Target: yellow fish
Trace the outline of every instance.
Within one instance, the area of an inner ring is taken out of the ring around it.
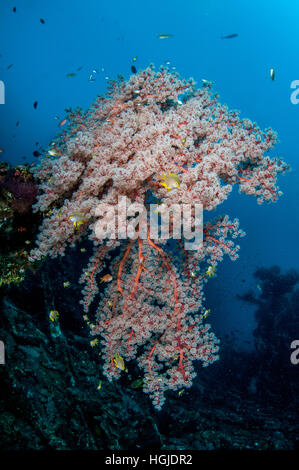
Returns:
[[[160,179],[165,181],[159,183],[163,186],[169,191],[173,190],[171,189],[179,188],[180,185],[180,181],[178,175],[174,173],[169,172],[168,175],[162,175]]]
[[[56,310],[51,310],[49,314],[49,319],[53,322],[57,321],[59,317],[59,312]]]
[[[114,363],[116,367],[126,372],[127,372],[127,368],[125,367],[125,363],[123,358],[117,352],[114,356]]]
[[[85,215],[79,212],[75,211],[69,218],[71,222],[72,222],[74,227],[76,228],[82,224],[87,221]]]
[[[203,314],[202,317],[202,318],[206,319],[210,313],[212,311],[210,309],[206,309]]]
[[[158,203],[157,205],[156,203],[156,209],[153,210],[154,213],[158,215],[162,215],[162,210],[164,206],[163,205],[162,203]],[[161,206],[163,207],[159,207],[160,206]]]
[[[48,152],[49,155],[55,157],[59,156],[59,155],[58,151],[54,148],[52,150],[51,148]]]
[[[210,267],[206,270],[206,274],[209,276],[207,277],[215,277],[216,275],[216,266],[208,266]]]

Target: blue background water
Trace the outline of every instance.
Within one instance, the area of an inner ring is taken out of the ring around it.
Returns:
[[[297,207],[298,199],[298,139],[299,107],[290,103],[291,82],[299,78],[298,46],[299,42],[299,5],[297,1],[251,0],[247,2],[238,0],[180,1],[176,0],[126,1],[103,2],[98,0],[54,0],[50,2],[34,0],[0,0],[0,78],[6,85],[6,104],[0,106],[0,147],[5,150],[0,156],[14,164],[37,160],[31,155],[35,149],[46,146],[58,130],[58,124],[63,117],[65,108],[78,105],[87,108],[97,95],[105,92],[107,77],[115,79],[118,73],[128,78],[133,57],[139,56],[135,64],[139,70],[154,62],[157,67],[168,61],[185,78],[192,76],[200,86],[202,78],[213,81],[215,91],[219,92],[221,101],[259,124],[261,128],[272,127],[279,133],[280,142],[271,154],[285,158],[294,171],[279,179],[284,195],[277,204],[258,206],[255,199],[234,192],[227,202],[220,207],[221,211],[239,219],[248,236],[241,240],[240,259],[234,263],[226,259],[218,269],[218,277],[209,284],[207,291],[209,306],[212,310],[211,321],[215,329],[221,332],[238,328],[243,336],[250,336],[254,323],[252,309],[236,300],[235,296],[249,288],[257,289],[251,275],[257,266],[278,264],[283,268],[298,267],[299,220]],[[221,40],[220,36],[233,33],[240,34],[236,39]],[[157,39],[157,34],[168,33],[174,36],[164,40]],[[269,73],[271,66],[276,70],[276,80],[272,83]],[[88,80],[94,69],[98,69],[94,83]],[[66,79],[66,73],[76,72],[76,77]],[[33,101],[38,101],[37,110],[33,108]],[[45,24],[40,24],[40,18],[45,19]]]

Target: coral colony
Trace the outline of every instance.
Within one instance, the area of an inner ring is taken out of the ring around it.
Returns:
[[[35,173],[40,181],[40,193],[34,210],[43,212],[44,217],[36,248],[31,252],[31,260],[41,259],[47,255],[54,257],[64,254],[66,247],[84,238],[88,232],[94,247],[94,251],[82,275],[84,316],[95,338],[92,343],[101,345],[101,357],[104,362],[104,373],[111,380],[119,377],[129,361],[135,359],[144,372],[143,391],[149,393],[157,410],[161,408],[165,400],[165,391],[191,387],[195,374],[193,361],[200,360],[205,367],[218,359],[218,340],[205,322],[206,312],[203,289],[208,278],[215,275],[216,266],[226,253],[233,261],[238,257],[239,246],[233,240],[243,235],[237,219],[231,221],[226,215],[203,224],[203,239],[197,250],[186,250],[183,237],[179,240],[154,239],[149,230],[145,237],[138,236],[138,225],[135,237],[99,239],[95,234],[99,204],[117,206],[120,197],[125,197],[131,203],[138,203],[147,208],[152,203],[168,208],[174,204],[190,206],[196,204],[202,205],[205,215],[227,199],[236,183],[240,191],[255,196],[259,203],[274,201],[282,194],[276,186],[277,175],[288,168],[283,161],[263,155],[276,144],[276,134],[270,129],[263,131],[256,124],[221,105],[208,84],[196,90],[194,80],[185,81],[162,67],[157,73],[151,66],[133,75],[127,82],[123,80],[110,82],[106,97],[99,97],[86,114],[80,109],[68,110],[67,126],[51,145]],[[88,311],[97,297],[98,305],[94,320],[89,320]],[[197,224],[193,212],[191,216],[193,227]],[[162,210],[158,218],[164,219]]]

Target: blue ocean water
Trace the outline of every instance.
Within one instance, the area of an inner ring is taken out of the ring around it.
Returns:
[[[298,195],[298,137],[299,107],[291,103],[291,82],[299,78],[299,65],[296,59],[299,36],[297,25],[299,10],[298,2],[287,0],[282,6],[281,2],[268,0],[247,2],[214,0],[209,2],[166,0],[162,2],[154,0],[148,3],[134,1],[109,3],[96,0],[54,0],[50,2],[3,0],[0,4],[0,79],[5,83],[5,104],[0,106],[0,145],[4,152],[0,156],[14,164],[36,161],[32,151],[47,146],[58,130],[58,123],[64,118],[64,108],[79,106],[87,108],[97,95],[105,93],[107,78],[115,78],[119,74],[129,77],[133,58],[137,56],[135,64],[138,70],[153,63],[158,67],[167,63],[184,77],[193,77],[200,87],[202,79],[213,81],[213,89],[220,94],[220,101],[241,112],[241,116],[256,121],[261,128],[271,127],[278,132],[280,141],[271,154],[283,158],[292,166],[292,172],[280,178],[279,184],[285,195],[275,204],[258,206],[253,198],[235,193],[220,209],[239,219],[248,236],[241,240],[240,258],[235,264],[226,259],[219,268],[217,281],[207,288],[217,292],[217,305],[212,301],[212,321],[220,324],[222,328],[240,328],[245,333],[251,330],[254,324],[250,309],[236,301],[235,294],[244,288],[244,277],[247,287],[255,288],[252,273],[258,265],[279,265],[284,269],[298,266],[297,241],[299,236]],[[172,34],[171,38],[161,40],[156,36],[163,33]],[[237,33],[239,37],[223,40],[221,36]],[[275,82],[270,79],[270,68],[275,68]],[[76,73],[75,77],[67,78],[67,73]],[[38,100],[37,110],[32,106]],[[89,82],[90,74],[95,80]]]
[[[297,368],[290,363],[289,343],[298,337],[298,314],[299,294],[296,275],[284,278],[274,270],[260,271],[260,277],[254,277],[255,269],[279,266],[282,273],[294,268],[299,273],[298,157],[299,105],[291,102],[292,82],[299,79],[298,47],[299,43],[299,3],[294,0],[247,0],[154,0],[145,3],[135,0],[107,2],[100,0],[0,0],[0,80],[5,88],[5,103],[0,105],[0,159],[14,165],[39,162],[32,152],[42,152],[61,129],[58,124],[65,118],[65,109],[80,106],[86,110],[98,95],[105,94],[108,81],[121,75],[128,79],[132,73],[132,64],[140,71],[153,63],[157,70],[162,64],[186,79],[192,76],[200,88],[204,79],[213,82],[213,90],[220,95],[219,101],[240,112],[263,129],[271,127],[278,133],[279,141],[269,155],[282,158],[293,170],[279,177],[278,184],[284,195],[275,203],[258,205],[255,198],[234,191],[216,212],[203,214],[206,222],[217,214],[228,214],[231,219],[238,218],[247,236],[238,240],[241,255],[234,263],[226,256],[217,268],[217,275],[206,284],[206,307],[211,310],[208,320],[220,342],[220,360],[206,369],[199,369],[193,387],[184,393],[169,392],[167,405],[159,415],[140,391],[140,372],[134,363],[115,385],[108,384],[102,373],[102,359],[90,345],[79,302],[81,286],[77,282],[81,269],[74,269],[89,252],[76,250],[75,256],[48,262],[45,270],[31,270],[28,283],[0,287],[0,346],[5,343],[9,367],[3,369],[0,356],[0,448],[79,449],[139,449],[153,446],[202,449],[220,448],[281,449],[298,446],[298,391]],[[49,311],[58,314],[59,322],[49,321]],[[275,70],[275,81],[270,78],[270,69]],[[233,335],[234,341],[230,344],[226,334]],[[0,249],[0,269],[4,250]],[[170,36],[159,40],[161,34]]]

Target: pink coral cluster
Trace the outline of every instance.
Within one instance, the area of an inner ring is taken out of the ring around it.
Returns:
[[[187,251],[179,240],[170,248],[165,240],[156,240],[151,238],[131,240],[97,240],[94,232],[97,219],[96,210],[100,202],[116,206],[120,195],[147,206],[152,199],[169,207],[173,204],[201,204],[204,210],[213,210],[226,199],[236,183],[242,192],[255,195],[260,203],[264,201],[276,201],[281,192],[276,187],[276,175],[288,169],[284,162],[264,155],[276,143],[276,134],[270,129],[263,131],[248,119],[240,119],[236,111],[231,111],[219,103],[209,86],[197,89],[192,79],[185,81],[162,67],[157,73],[152,66],[132,76],[128,81],[111,82],[106,97],[99,97],[88,112],[83,114],[81,110],[68,111],[68,128],[53,141],[48,155],[44,157],[36,173],[41,182],[40,193],[35,209],[43,212],[44,216],[37,247],[31,254],[31,260],[65,253],[65,248],[84,238],[88,232],[94,244],[94,252],[81,277],[84,297],[83,304],[86,314],[97,295],[99,302],[95,321],[88,320],[92,334],[100,336],[105,373],[109,379],[120,376],[123,362],[139,357],[138,364],[144,371],[144,391],[150,394],[157,409],[161,408],[165,399],[164,392],[190,386],[195,375],[193,361],[199,359],[205,366],[217,359],[218,341],[204,320],[203,287],[208,278],[208,267],[215,267],[225,254],[236,260],[239,247],[234,244],[234,238],[243,235],[237,220],[231,221],[226,215],[203,225],[203,243],[197,251]],[[161,175],[176,174],[180,184],[170,190],[161,185]],[[107,266],[112,277],[112,282],[100,284],[98,275],[107,273]],[[73,222],[80,219],[79,225]]]

